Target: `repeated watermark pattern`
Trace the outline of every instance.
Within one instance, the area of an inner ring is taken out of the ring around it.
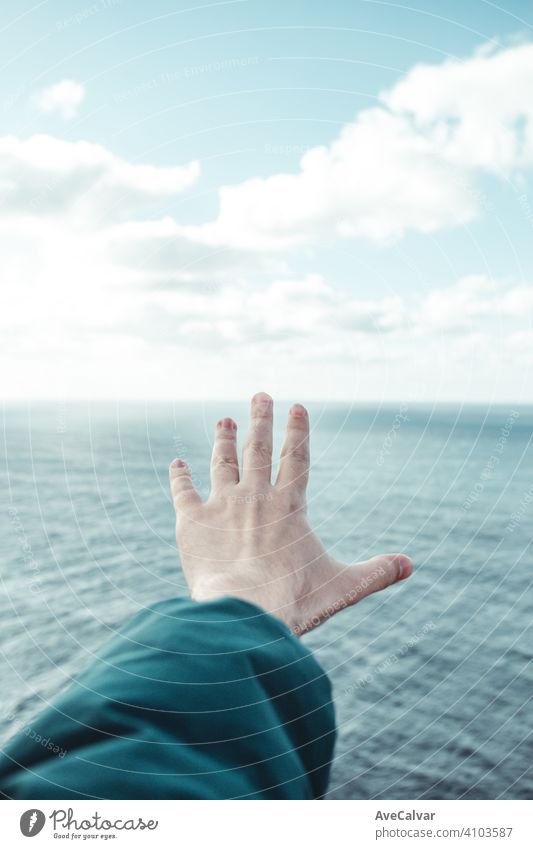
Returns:
[[[325,607],[320,615],[315,615],[306,620],[300,625],[293,626],[292,630],[298,636],[305,633],[321,624],[324,620],[332,616],[337,612],[350,606],[356,602],[371,585],[386,574],[385,569],[381,566],[364,578],[363,578],[340,598],[331,604]]]
[[[43,591],[42,585],[40,579],[40,567],[33,553],[32,547],[18,512],[17,508],[8,508],[8,514],[11,522],[16,534],[23,556],[25,564],[30,571],[31,577],[27,583],[27,587],[32,593],[37,594]]]
[[[2,717],[3,721],[14,723],[13,735],[23,734],[30,739],[39,745],[48,750],[59,758],[64,758],[68,751],[54,742],[50,737],[45,737],[34,729],[30,723],[22,724],[18,722],[16,714],[8,710]]]
[[[58,19],[55,23],[56,30],[61,31],[80,24],[100,13],[114,8],[121,5],[124,0],[97,0],[97,1],[62,19]]]
[[[524,213],[526,219],[530,226],[533,227],[533,208],[529,196],[526,194],[521,194],[518,198],[519,205],[520,205]]]
[[[517,410],[512,410],[507,418],[505,423],[501,429],[494,451],[488,459],[478,480],[463,503],[462,507],[465,511],[469,510],[472,505],[476,503],[484,490],[486,484],[493,476],[496,468],[499,464],[506,445],[511,434],[514,425],[520,414]]]
[[[384,464],[385,460],[390,453],[402,424],[409,421],[407,414],[408,407],[407,403],[403,402],[401,403],[399,412],[395,416],[391,427],[387,433],[383,441],[379,452],[376,459],[376,464],[381,467]]]
[[[267,155],[286,156],[302,156],[312,149],[312,146],[292,143],[265,143],[263,149],[263,153]]]
[[[511,516],[506,528],[506,533],[513,533],[521,522],[527,511],[527,509],[533,502],[533,483],[524,494],[520,502],[519,508],[511,514]]]
[[[163,71],[153,77],[121,91],[113,95],[113,100],[116,104],[128,102],[166,85],[182,81],[188,81],[203,75],[222,73],[226,71],[258,65],[261,61],[261,56],[245,56],[243,57],[233,57],[196,65],[189,65],[175,70]]]
[[[437,627],[435,623],[431,620],[426,623],[413,635],[410,638],[403,642],[398,650],[390,654],[370,671],[363,676],[344,690],[343,695],[347,696],[357,690],[367,686],[378,676],[389,671],[394,666],[415,646],[429,633]]]
[[[273,500],[273,493],[258,493],[251,493],[240,495],[231,495],[227,496],[227,500],[231,503],[238,504],[253,504],[263,502],[269,502]]]

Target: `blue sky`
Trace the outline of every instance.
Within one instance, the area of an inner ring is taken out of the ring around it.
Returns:
[[[3,380],[5,397],[241,398],[260,387],[285,398],[531,401],[533,245],[533,105],[533,8],[527,2],[426,2],[410,6],[392,2],[303,2],[135,3],[128,0],[4,3],[0,32],[0,190],[0,241],[4,257],[0,322],[2,354],[12,362]]]

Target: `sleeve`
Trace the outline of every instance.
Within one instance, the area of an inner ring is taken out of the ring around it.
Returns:
[[[31,723],[31,734],[20,732],[0,755],[0,796],[16,799],[134,799],[310,799],[322,796],[326,791],[335,738],[335,722],[329,680],[312,655],[281,621],[252,604],[233,597],[202,603],[170,598],[136,615],[102,650],[61,696]]]

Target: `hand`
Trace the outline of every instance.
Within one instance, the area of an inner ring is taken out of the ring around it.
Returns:
[[[259,606],[281,619],[297,634],[311,630],[338,611],[359,601],[366,596],[408,577],[412,571],[411,559],[402,554],[385,554],[351,566],[331,558],[308,524],[306,517],[306,491],[309,469],[309,418],[304,406],[296,404],[291,408],[276,484],[271,484],[273,402],[270,396],[260,392],[252,398],[250,431],[243,453],[242,472],[239,468],[236,442],[237,426],[231,418],[218,421],[211,465],[212,490],[207,502],[203,503],[193,484],[189,468],[183,459],[174,460],[170,467],[170,483],[176,515],[176,537],[185,576],[193,599],[203,601],[227,595],[242,598]]]

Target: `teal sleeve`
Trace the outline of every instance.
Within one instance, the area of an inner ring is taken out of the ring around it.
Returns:
[[[225,598],[203,604],[174,598],[138,613],[103,649],[63,694],[31,723],[31,734],[19,733],[0,755],[0,790],[5,798],[24,799],[85,798],[108,799],[154,798],[169,799],[311,799],[325,794],[335,738],[335,725],[329,680],[311,654],[281,621],[249,603],[233,598]]]

